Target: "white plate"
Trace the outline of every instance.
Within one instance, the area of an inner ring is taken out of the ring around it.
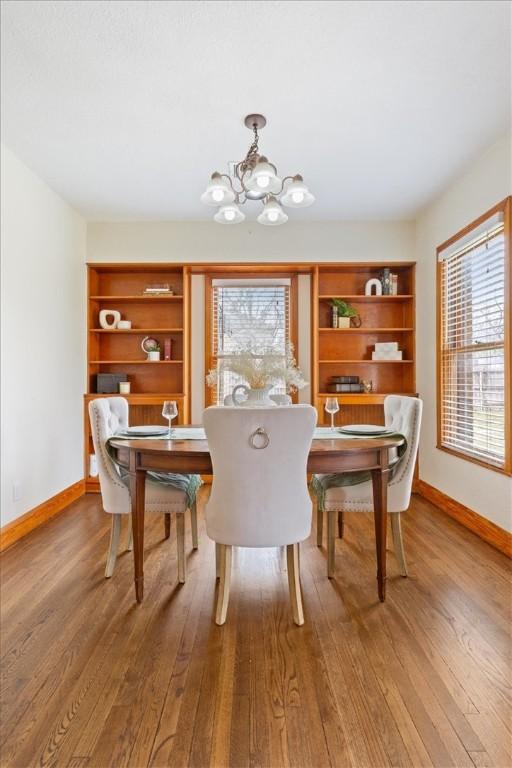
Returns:
[[[150,426],[143,425],[139,426],[130,427],[124,430],[125,434],[130,434],[136,436],[144,436],[163,435],[168,433],[168,428],[156,425]]]
[[[371,435],[387,433],[393,431],[385,426],[377,425],[361,424],[359,425],[348,425],[340,428],[340,432],[341,431],[345,433],[362,434],[373,434]]]

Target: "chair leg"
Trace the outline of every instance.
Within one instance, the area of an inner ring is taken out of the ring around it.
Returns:
[[[165,539],[169,539],[170,537],[171,525],[171,514],[169,513],[165,513],[164,516],[164,535]]]
[[[105,572],[105,578],[111,578],[113,574],[117,557],[121,527],[122,518],[122,514],[112,514],[111,528],[110,541]]]
[[[179,513],[176,515],[177,527],[177,550],[178,572],[178,579],[179,583],[185,583],[186,577],[185,543],[185,517],[184,513]]]
[[[232,548],[230,545],[219,544],[220,575],[220,580],[218,590],[216,610],[216,625],[222,625],[225,623],[229,599],[231,571]]]
[[[197,508],[195,500],[190,509],[191,522],[192,544],[193,549],[198,549],[198,535],[197,512]]]
[[[401,518],[400,513],[395,513],[390,515],[393,540],[394,544],[395,553],[399,566],[400,573],[404,577],[408,577],[408,572],[403,543],[401,524]]]
[[[328,578],[333,578],[335,571],[335,544],[336,534],[335,532],[337,515],[337,511],[328,511],[328,517],[327,524],[328,522],[327,539],[327,564]]]
[[[126,550],[129,551],[133,551],[133,530],[131,520],[131,515],[129,515],[129,520],[127,536],[126,541]]]
[[[317,547],[321,547],[323,543],[323,525],[324,513],[319,504],[317,502]]]
[[[221,546],[219,543],[215,543],[215,559],[216,575],[216,579],[220,579],[220,570]]]
[[[299,543],[287,545],[287,563],[289,590],[294,623],[300,626],[304,624],[304,618],[301,591],[300,582],[299,547]]]
[[[344,536],[344,512],[339,510],[338,515],[338,536],[341,540]]]

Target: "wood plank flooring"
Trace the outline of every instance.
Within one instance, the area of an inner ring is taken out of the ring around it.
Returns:
[[[326,578],[326,550],[316,548],[315,533],[301,548],[301,573],[306,622],[301,628],[292,623],[285,567],[280,550],[234,550],[230,606],[226,624],[221,629],[213,623],[215,588],[214,544],[205,535],[202,511],[208,488],[201,490],[199,551],[191,551],[190,524],[187,518],[187,584],[178,586],[174,520],[171,541],[164,541],[163,517],[147,516],[145,600],[139,607],[134,602],[131,553],[120,555],[112,580],[103,577],[111,518],[101,511],[99,495],[88,495],[5,552],[1,559],[2,683],[1,768],[55,767],[66,768],[253,766],[262,768],[344,766],[371,768],[425,766],[468,768],[506,768],[512,765],[510,659],[511,582],[508,560],[419,497],[402,521],[411,577],[401,579],[393,554],[389,552],[387,603],[377,602],[372,517],[346,514],[345,539],[337,543],[335,581]]]

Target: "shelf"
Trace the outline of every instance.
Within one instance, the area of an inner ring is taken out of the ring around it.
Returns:
[[[331,300],[337,298],[341,298],[345,300],[349,300],[361,302],[376,302],[399,301],[409,300],[414,298],[413,294],[391,295],[382,295],[378,296],[374,295],[370,296],[358,294],[351,295],[347,294],[339,293],[338,294],[320,295],[318,296],[319,300]]]
[[[319,332],[363,333],[377,333],[412,332],[414,329],[410,327],[382,328],[367,328],[359,327],[357,328],[353,327],[349,328],[334,328],[325,327],[319,328]]]
[[[155,392],[149,393],[132,392],[123,396],[125,399],[134,404],[140,403],[149,404],[156,402],[158,403],[162,400],[180,400],[186,396],[182,393]],[[86,401],[91,399],[111,397],[119,396],[119,393],[98,393],[90,392],[83,395]]]
[[[88,330],[92,333],[101,333],[124,334],[140,334],[138,335],[153,333],[176,333],[183,332],[183,328],[156,328],[142,329],[138,328],[126,329],[109,329],[93,328]]]
[[[149,360],[91,360],[89,365],[97,365],[101,364],[114,365],[164,365],[181,364],[184,362],[181,360],[161,360],[157,361]]]
[[[411,360],[346,360],[335,359],[331,360],[319,360],[319,364],[362,364],[366,365],[371,364],[411,364],[414,362]]]
[[[338,393],[330,392],[332,393],[318,393],[317,397],[334,397],[332,396],[341,397],[355,397],[361,399],[369,399],[377,397],[381,397],[383,398],[392,395],[401,395],[405,396],[416,397],[417,395],[416,393],[406,392],[399,392],[395,391],[387,393],[381,393],[373,391],[369,393],[352,393],[348,392]]]
[[[110,296],[100,295],[94,295],[89,297],[92,300],[102,301],[121,302],[163,302],[182,301],[184,296],[178,295],[151,295],[147,296],[141,295],[114,295]]]

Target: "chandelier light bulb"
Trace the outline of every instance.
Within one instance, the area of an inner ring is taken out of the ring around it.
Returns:
[[[217,206],[221,203],[232,203],[235,199],[235,194],[230,185],[229,181],[219,173],[216,172],[212,174],[211,179],[205,191],[201,197],[201,201],[205,204],[211,206]]]
[[[278,226],[285,223],[288,219],[287,214],[282,209],[278,201],[274,196],[270,196],[261,213],[258,217],[258,222],[264,225],[271,226]]]
[[[259,175],[256,179],[256,183],[260,188],[265,189],[269,186],[270,182],[270,177],[267,175]]]
[[[242,222],[245,218],[245,216],[235,203],[229,203],[231,204],[222,205],[214,215],[214,219],[217,223],[228,224],[236,224]]]
[[[284,206],[292,208],[298,208],[307,207],[312,204],[315,200],[314,196],[309,191],[308,187],[305,185],[301,175],[298,174],[294,176],[285,193],[281,196],[280,201]]]

